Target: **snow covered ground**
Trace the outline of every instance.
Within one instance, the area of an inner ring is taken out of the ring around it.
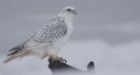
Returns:
[[[21,59],[16,60],[6,64],[1,63],[4,59],[7,51],[13,47],[18,45],[22,43],[28,39],[42,24],[47,24],[49,19],[59,12],[62,8],[68,5],[71,5],[77,8],[78,14],[75,18],[74,27],[74,31],[72,35],[71,40],[63,49],[60,55],[67,59],[68,63],[69,64],[82,70],[86,71],[86,67],[88,63],[92,60],[95,62],[95,66],[94,75],[140,75],[140,13],[139,9],[140,5],[140,0],[54,0],[0,0],[0,75],[51,75],[51,71],[49,69],[47,60],[41,60],[35,57],[28,57]]]
[[[112,46],[107,43],[106,42],[106,41],[99,39],[94,39],[96,40],[80,41],[71,41],[65,46],[60,54],[62,56],[66,59],[68,60],[68,64],[69,64],[82,70],[86,71],[86,67],[89,61],[93,60],[95,63],[95,69],[93,74],[91,75],[140,75],[140,41],[135,41],[124,44]],[[45,60],[41,60],[35,57],[28,57],[21,59],[16,60],[11,62],[7,64],[3,64],[2,61],[4,60],[4,56],[1,56],[0,59],[0,75],[51,75],[51,72],[47,66],[48,64],[49,63]]]

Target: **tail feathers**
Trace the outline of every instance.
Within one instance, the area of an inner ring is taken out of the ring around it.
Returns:
[[[8,56],[6,60],[5,59],[4,63],[7,63],[12,60],[22,56],[25,54],[25,50],[23,49],[25,49],[24,44],[22,44],[20,45],[15,47],[8,51],[11,52],[6,56]]]
[[[3,62],[6,63],[7,63],[17,58],[22,57],[30,53],[26,51],[21,50],[23,51],[14,51],[7,55],[7,59]]]
[[[9,56],[5,59],[7,60],[4,60],[4,63],[7,63],[17,58],[16,56]]]
[[[12,51],[6,56],[10,56],[15,54],[19,52],[18,50],[14,50],[16,51]]]

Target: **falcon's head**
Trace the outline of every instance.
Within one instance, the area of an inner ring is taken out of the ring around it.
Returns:
[[[77,14],[77,12],[75,8],[71,6],[66,6],[68,7],[65,7],[62,11],[63,14],[68,15],[73,15],[73,16]]]
[[[68,6],[66,7],[62,10],[64,14],[65,13],[76,15],[77,13],[76,9],[75,8],[71,6]]]

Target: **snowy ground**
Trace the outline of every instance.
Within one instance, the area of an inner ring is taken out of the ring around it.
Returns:
[[[86,65],[87,65],[89,61],[93,60],[95,63],[95,70],[93,75],[140,75],[140,49],[140,41],[135,41],[124,44],[113,46],[109,45],[106,41],[98,39],[95,40],[83,41],[72,42],[74,41],[69,42],[63,49],[61,53],[62,56],[68,60],[68,64],[69,64],[78,68],[82,70],[86,71]],[[4,59],[2,55],[0,58],[0,75],[51,75],[51,73],[47,66],[48,64],[48,62],[46,60],[42,60],[38,59],[35,57],[28,57],[21,59],[13,61],[7,64],[3,64],[2,62]]]
[[[7,64],[3,64],[4,56],[7,51],[13,47],[18,45],[22,43],[32,36],[37,29],[41,27],[41,25],[47,24],[50,18],[57,14],[60,10],[66,6],[71,5],[77,8],[78,14],[75,18],[74,23],[74,31],[70,39],[73,40],[66,45],[63,49],[60,55],[62,55],[69,62],[67,63],[82,70],[86,71],[86,66],[92,59],[95,63],[95,70],[93,75],[140,75],[140,13],[139,9],[140,5],[140,0],[54,0],[0,0],[0,75],[51,75],[51,71],[47,68],[48,63],[47,60],[41,60],[34,57],[28,57],[21,59],[13,61]]]

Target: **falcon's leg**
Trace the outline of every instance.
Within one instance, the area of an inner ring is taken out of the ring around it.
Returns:
[[[49,60],[53,61],[51,62],[55,61],[59,61],[61,63],[66,63],[68,61],[64,59],[63,58],[58,56],[59,55],[53,54],[52,53],[49,57]]]

